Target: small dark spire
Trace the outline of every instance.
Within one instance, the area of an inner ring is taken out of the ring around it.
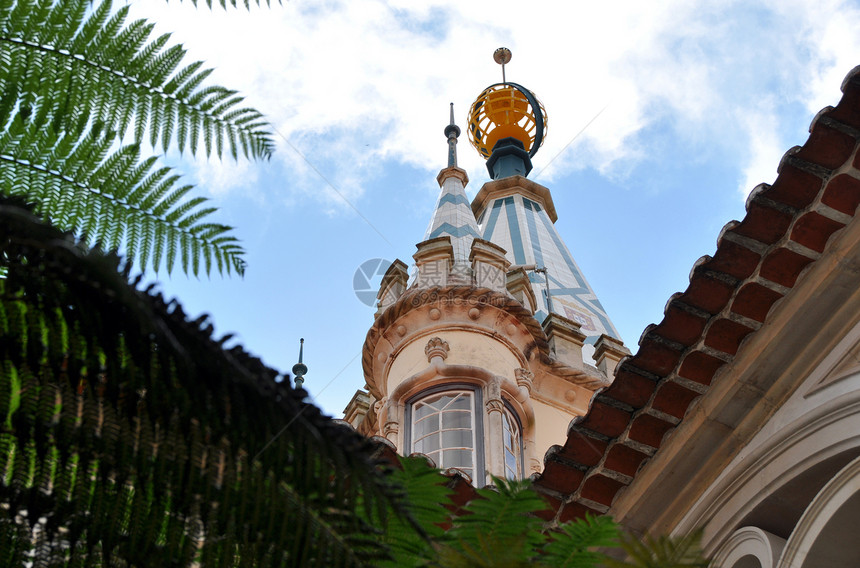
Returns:
[[[450,124],[445,128],[444,133],[448,140],[448,167],[457,167],[457,156],[456,149],[457,139],[461,132],[460,128],[455,124],[454,116],[453,101],[450,105]]]
[[[303,347],[304,339],[300,338],[300,343],[299,362],[292,367],[292,371],[295,376],[294,382],[296,388],[301,388],[303,384],[304,380],[304,376],[308,370],[307,366],[303,364],[302,360],[303,356]]]

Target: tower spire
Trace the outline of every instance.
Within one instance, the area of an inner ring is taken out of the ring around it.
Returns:
[[[448,167],[457,167],[457,156],[456,149],[457,139],[461,132],[460,128],[455,124],[453,105],[453,102],[450,103],[450,124],[445,128],[444,133],[448,140]]]
[[[292,367],[292,371],[295,376],[294,380],[296,388],[301,388],[303,384],[304,380],[304,376],[308,370],[307,366],[302,362],[303,356],[303,346],[304,340],[302,337],[300,340],[300,346],[299,359],[297,364]]]
[[[453,103],[450,103],[450,123],[443,129],[448,141],[448,165],[440,171],[437,177],[441,190],[433,215],[423,240],[446,236],[451,237],[455,262],[461,268],[469,264],[468,259],[473,239],[479,237],[478,226],[464,189],[468,182],[468,174],[457,165],[456,143],[461,131],[454,121]]]

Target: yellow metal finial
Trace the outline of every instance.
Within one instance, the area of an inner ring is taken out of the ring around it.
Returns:
[[[469,109],[468,128],[469,139],[472,144],[485,159],[489,159],[496,143],[501,139],[511,137],[520,141],[531,158],[542,144],[546,128],[546,115],[543,105],[531,91],[518,84],[506,81],[504,65],[511,61],[512,55],[508,48],[500,47],[493,54],[494,60],[503,67],[503,82],[492,85],[483,90]]]
[[[512,55],[511,50],[505,47],[500,47],[495,50],[493,56],[494,61],[502,67],[502,82],[505,83],[506,82],[505,73],[505,65],[511,61]]]

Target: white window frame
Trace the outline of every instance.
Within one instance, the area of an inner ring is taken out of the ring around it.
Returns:
[[[523,475],[523,438],[522,427],[518,415],[505,400],[504,409],[502,413],[503,422],[502,445],[503,443],[502,453],[505,476],[508,479],[522,479]],[[506,441],[507,435],[507,425],[511,425],[515,431],[512,432],[512,441],[515,447],[509,448]],[[508,466],[508,457],[509,453],[516,461],[516,471],[511,472]]]
[[[405,437],[408,453],[415,453],[414,426],[414,405],[428,398],[448,394],[469,393],[472,404],[471,415],[472,437],[473,444],[472,453],[473,466],[471,472],[465,471],[472,479],[473,484],[484,479],[486,470],[484,446],[484,413],[482,392],[480,388],[474,385],[466,384],[447,384],[427,389],[410,398],[406,403]],[[444,462],[440,435],[440,460],[436,463],[437,467],[444,469],[455,466]],[[442,430],[442,423],[440,414],[440,434]]]

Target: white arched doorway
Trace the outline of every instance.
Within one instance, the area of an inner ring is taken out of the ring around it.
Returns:
[[[788,541],[779,564],[779,568],[836,568],[860,566],[860,549],[857,545],[857,528],[860,524],[860,457],[851,462],[836,474],[816,496],[804,513]]]
[[[779,557],[785,545],[785,541],[781,538],[757,527],[750,526],[739,529],[729,538],[714,556],[712,563],[713,568],[776,568]]]

